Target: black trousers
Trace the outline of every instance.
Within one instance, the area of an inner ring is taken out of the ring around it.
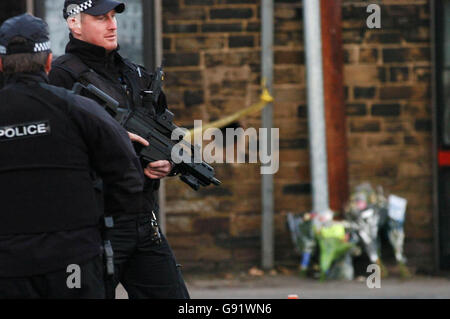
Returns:
[[[69,288],[68,280],[71,275],[66,269],[46,274],[27,277],[13,278],[0,278],[0,299],[105,299],[104,276],[103,271],[104,265],[101,255],[87,262],[79,265],[80,283],[79,288]]]
[[[154,243],[152,240],[151,214],[142,214],[140,215],[120,216],[114,217],[114,227],[108,230],[108,238],[111,242],[114,253],[115,274],[111,285],[106,285],[115,289],[119,282],[123,285],[127,292],[130,299],[189,299],[190,297],[180,270],[174,255],[165,236],[161,233],[162,240],[161,244]]]

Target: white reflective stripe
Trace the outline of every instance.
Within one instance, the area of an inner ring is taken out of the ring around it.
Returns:
[[[49,41],[42,43],[35,43],[34,52],[39,52],[46,51],[51,49],[51,42]]]
[[[92,7],[93,5],[92,0],[89,0],[85,2],[81,4],[80,4],[71,10],[67,12],[68,16],[69,16],[73,15],[78,14]]]
[[[1,45],[0,46],[0,54],[6,54],[7,52],[7,51],[6,47],[5,47]]]

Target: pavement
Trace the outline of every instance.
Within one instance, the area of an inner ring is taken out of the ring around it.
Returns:
[[[330,281],[322,282],[312,278],[301,278],[296,274],[285,275],[281,274],[256,276],[252,276],[241,274],[211,275],[185,275],[185,280],[192,299],[287,299],[289,295],[297,295],[299,299],[430,299],[450,299],[450,277],[415,276],[409,279],[391,278],[381,278],[381,288],[368,288],[365,277],[360,277],[351,281]],[[127,295],[123,288],[119,286],[117,292],[118,299],[126,299]]]

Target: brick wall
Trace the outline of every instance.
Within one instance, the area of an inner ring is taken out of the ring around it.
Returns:
[[[405,246],[406,254],[412,264],[422,269],[431,269],[433,265],[432,244],[432,229],[431,112],[430,86],[431,72],[429,16],[429,1],[382,1],[381,30],[372,30],[365,28],[363,20],[358,17],[366,15],[366,1],[344,1],[343,12],[343,36],[345,55],[345,80],[347,96],[347,111],[349,147],[349,163],[350,185],[354,186],[364,180],[384,186],[385,190],[408,199],[408,207],[405,226],[406,238]]]
[[[364,181],[382,185],[390,192],[406,197],[409,202],[406,224],[406,253],[413,264],[422,267],[432,266],[431,192],[430,71],[430,39],[428,27],[429,15],[427,1],[385,1],[382,5],[382,30],[368,30],[365,25],[367,1],[344,0],[343,5],[343,36],[345,56],[345,85],[348,121],[349,163],[350,183],[352,187]],[[194,119],[209,122],[235,112],[258,101],[261,63],[260,0],[163,0],[163,29],[164,51],[167,67],[166,90],[169,102],[179,125],[192,127]],[[211,187],[195,192],[175,179],[167,182],[167,234],[179,261],[189,269],[219,271],[233,267],[242,268],[260,264],[261,178],[258,164],[214,164],[218,178],[224,182],[220,188]],[[274,127],[280,127],[280,170],[275,176],[275,256],[277,264],[297,264],[285,223],[285,213],[311,210],[311,197],[306,106],[303,30],[301,1],[275,0],[275,86]],[[239,126],[260,128],[260,115],[253,115],[239,121]]]

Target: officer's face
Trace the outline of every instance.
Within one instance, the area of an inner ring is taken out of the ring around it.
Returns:
[[[116,14],[115,10],[111,10],[111,11],[104,15],[98,16],[94,16],[87,14],[83,14],[79,31],[80,32],[79,36],[80,40],[99,46],[104,47],[107,51],[111,51],[117,48],[118,44],[117,39],[117,24],[115,16]]]

